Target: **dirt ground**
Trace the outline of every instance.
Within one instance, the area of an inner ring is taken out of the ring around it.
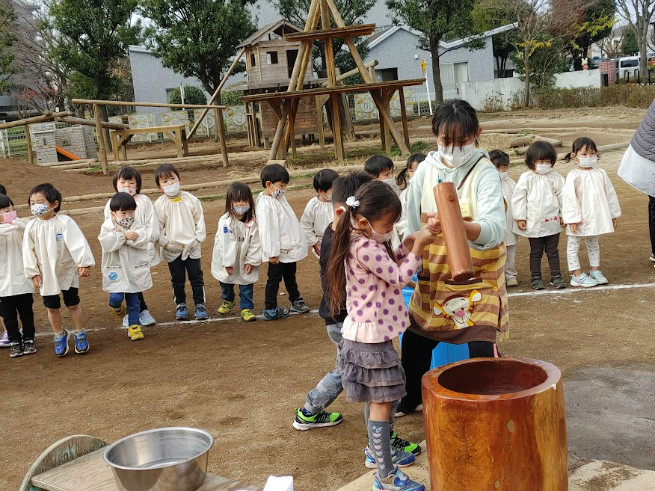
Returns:
[[[210,472],[262,486],[269,474],[294,476],[297,490],[335,489],[364,473],[362,449],[367,444],[361,406],[338,399],[332,408],[343,413],[345,422],[333,428],[299,433],[291,427],[295,408],[303,405],[307,391],[334,365],[334,349],[326,335],[323,322],[314,312],[276,322],[243,323],[236,317],[218,319],[220,288],[210,273],[210,257],[218,219],[225,207],[221,199],[203,201],[209,238],[203,245],[203,265],[210,322],[175,323],[170,277],[165,263],[153,270],[154,287],[144,294],[158,325],[144,329],[145,341],[131,343],[106,304],[98,268],[82,281],[80,289],[91,353],[57,359],[41,299],[35,294],[38,354],[10,360],[7,351],[0,351],[2,435],[0,449],[0,489],[16,489],[29,466],[45,448],[58,439],[73,434],[89,434],[111,442],[131,433],[159,426],[188,425],[206,429],[216,437],[209,464]],[[499,345],[503,355],[543,359],[560,367],[565,380],[579,369],[597,366],[614,368],[651,367],[655,351],[652,322],[655,313],[652,300],[655,271],[649,259],[647,197],[632,190],[615,175],[623,152],[619,150],[602,154],[601,166],[607,170],[616,188],[624,214],[615,233],[601,238],[602,270],[612,283],[626,288],[534,294],[528,286],[528,243],[520,241],[517,257],[520,286],[511,291],[511,338]],[[645,111],[622,109],[559,111],[534,111],[480,116],[487,132],[513,129],[562,139],[567,147],[576,136],[589,135],[601,145],[628,141]],[[26,203],[28,188],[40,182],[51,181],[67,196],[111,191],[110,178],[29,166],[25,161],[0,161],[0,180],[16,203]],[[258,174],[259,165],[182,170],[183,184],[244,178]],[[298,285],[308,305],[317,309],[320,297],[317,260],[311,254],[298,265]],[[102,218],[98,212],[75,216],[90,243],[97,261],[102,257],[97,238]],[[298,188],[286,194],[299,217],[312,192],[309,176],[291,180]],[[397,421],[397,431],[405,438],[418,442],[424,438],[421,414],[414,414]],[[431,141],[428,119],[412,121],[412,139]],[[265,266],[255,289],[256,311],[262,312]],[[489,135],[481,140],[484,149],[507,142],[504,136]],[[105,199],[64,205],[64,210],[101,206]],[[154,188],[152,170],[144,171],[144,188]],[[559,253],[565,271],[565,238],[562,234]],[[571,167],[559,161],[555,169],[565,175]],[[515,165],[509,172],[516,180],[524,168]],[[225,190],[219,187],[196,194],[219,194]],[[288,303],[282,288],[279,303]]]

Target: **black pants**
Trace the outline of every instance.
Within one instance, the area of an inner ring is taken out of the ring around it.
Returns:
[[[558,249],[560,233],[548,236],[536,238],[529,238],[530,248],[530,271],[533,276],[537,275],[541,276],[541,262],[544,250],[548,259],[551,277],[561,274],[559,253]]]
[[[187,272],[192,289],[193,298],[195,305],[204,304],[205,300],[203,273],[201,267],[201,260],[188,258],[183,261],[179,255],[174,261],[168,263],[174,294],[174,300],[177,305],[181,303],[186,303],[186,298],[185,285]]]
[[[139,292],[138,295],[139,300],[140,304],[140,308],[139,312],[142,312],[149,309],[148,308],[147,306],[142,292]]]
[[[268,269],[268,277],[265,289],[265,310],[271,310],[277,308],[277,296],[280,282],[283,278],[288,293],[290,302],[292,303],[299,299],[300,295],[296,279],[296,262],[288,263],[283,263],[273,264],[269,262]]]
[[[432,357],[432,352],[440,342],[426,338],[407,330],[403,335],[402,339],[401,354],[401,362],[405,371],[406,381],[406,395],[401,401],[400,406],[401,410],[411,412],[422,402],[421,378],[430,369]],[[494,357],[494,345],[490,342],[478,341],[468,342],[470,358],[483,357]]]
[[[655,196],[649,196],[649,203],[648,207],[649,217],[649,226],[651,246],[651,250],[654,255],[655,253]]]
[[[21,335],[18,324],[18,314],[20,317],[23,331],[22,336],[22,340],[34,340],[35,333],[33,309],[32,310],[33,301],[33,297],[31,293],[19,295],[2,297],[0,304],[0,314],[4,320],[10,342],[21,342]]]

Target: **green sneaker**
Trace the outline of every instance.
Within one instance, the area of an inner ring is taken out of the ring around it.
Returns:
[[[390,441],[392,448],[396,449],[396,450],[410,453],[416,456],[420,454],[422,450],[419,444],[410,442],[399,437],[395,431],[392,431],[390,437]]]
[[[303,413],[301,409],[296,409],[296,415],[293,424],[294,428],[301,431],[308,430],[315,428],[327,427],[336,425],[342,423],[342,416],[339,412],[329,413],[324,411],[308,416]]]

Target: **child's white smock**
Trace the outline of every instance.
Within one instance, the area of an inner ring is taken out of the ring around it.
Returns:
[[[138,194],[133,196],[137,205],[135,212],[135,218],[145,226],[149,242],[148,247],[148,251],[150,255],[150,266],[153,267],[160,263],[160,259],[159,254],[155,246],[160,236],[160,226],[158,217],[153,204],[149,197],[143,194]],[[104,215],[104,219],[107,220],[111,218],[110,199],[105,206]]]
[[[162,261],[173,262],[180,254],[182,260],[190,259],[201,259],[201,244],[206,238],[206,231],[203,210],[200,200],[190,193],[183,190],[178,198],[171,199],[164,195],[159,197],[154,204],[155,211],[159,220],[160,228],[160,235],[158,243],[160,247],[160,254]]]
[[[309,247],[312,247],[321,240],[328,225],[333,221],[334,213],[334,207],[332,201],[321,201],[317,197],[313,197],[307,204],[300,221],[300,223]]]
[[[30,280],[26,278],[23,265],[22,250],[23,236],[25,228],[25,222],[17,218],[10,224],[4,223],[0,224],[0,272],[0,297],[5,297],[33,293],[34,289]]]
[[[588,170],[577,168],[569,172],[566,179],[563,194],[563,204],[562,215],[565,224],[578,224],[576,233],[572,234],[569,227],[567,227],[567,235],[585,236],[595,236],[615,231],[611,220],[621,217],[621,210],[616,192],[606,172],[599,168],[593,168]]]
[[[295,213],[284,196],[277,198],[265,195],[262,191],[258,197],[256,203],[256,214],[262,246],[262,260],[267,261],[273,257],[277,257],[280,262],[285,263],[297,262],[307,256],[308,250],[307,241]]]
[[[520,177],[515,188],[511,202],[514,221],[513,232],[519,235],[532,238],[545,237],[560,233],[562,229],[561,222],[562,193],[565,180],[560,174],[551,169],[547,174],[539,174],[530,170],[523,173]],[[526,221],[526,230],[520,230],[516,222],[520,220]]]
[[[78,226],[73,219],[65,215],[55,215],[52,219],[44,220],[36,217],[27,224],[23,240],[23,259],[25,276],[29,279],[37,275],[41,276],[42,284],[40,288],[40,295],[45,296],[58,295],[63,291],[79,287],[78,268],[95,266],[95,262],[88,243]]]
[[[257,222],[253,219],[249,222],[245,223],[226,213],[218,220],[218,228],[215,238],[211,267],[211,273],[218,281],[228,284],[247,285],[255,283],[259,278],[259,272],[262,259],[262,251]],[[247,263],[254,266],[249,274],[245,272],[244,267]],[[227,273],[225,267],[234,267],[233,275]]]
[[[506,207],[505,213],[506,217],[506,230],[504,240],[506,246],[516,245],[518,241],[518,236],[513,231],[514,220],[513,218],[511,202],[514,190],[516,186],[516,182],[505,172],[500,174],[501,178],[501,183],[503,195]]]
[[[129,229],[118,226],[111,217],[103,223],[98,239],[102,248],[102,266],[103,290],[112,293],[140,293],[152,287],[152,280],[150,270],[150,264],[149,239],[147,227],[137,219]],[[128,231],[136,232],[139,236],[134,240],[127,240],[123,234]]]

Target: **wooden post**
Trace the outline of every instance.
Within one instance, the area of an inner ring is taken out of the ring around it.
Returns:
[[[398,91],[400,104],[402,122],[404,141],[409,150],[411,146],[409,136],[407,116],[406,111],[406,105],[403,87],[399,87]]]
[[[291,101],[291,105],[287,130],[287,135],[290,143],[292,154],[295,157],[297,154],[296,148],[295,125],[295,120],[299,99],[294,99]]]
[[[103,174],[106,175],[108,174],[108,166],[107,151],[102,124],[102,118],[100,110],[100,105],[96,104],[93,105],[94,111],[94,116],[96,124],[96,130],[98,142],[100,158]]]
[[[219,114],[220,110],[219,109],[215,109],[215,124],[216,128],[214,140],[217,143],[221,142],[220,141],[220,133],[218,127],[219,118]]]
[[[35,164],[34,163],[33,147],[32,140],[30,132],[30,125],[25,125],[25,129],[24,129],[26,140],[28,155],[28,163],[31,165]]]
[[[327,87],[334,87],[336,84],[336,76],[333,47],[331,39],[332,38],[324,39],[324,47],[325,57],[328,79]],[[330,29],[330,16],[327,3],[323,0],[319,0],[321,9],[321,19],[322,29]],[[332,97],[331,99],[336,103],[336,102]]]
[[[217,109],[216,119],[216,124],[220,140],[221,151],[223,163],[224,168],[225,167],[229,166],[229,161],[227,144],[225,139],[224,124],[222,109]]]
[[[332,128],[336,157],[338,162],[343,163],[345,157],[344,152],[343,141],[341,131],[341,123],[339,115],[339,101],[340,95],[336,93],[332,93],[330,96],[333,118],[332,119]]]
[[[323,149],[325,148],[324,122],[323,115],[323,109],[322,96],[316,96],[315,98],[317,118],[317,124],[319,140],[320,148]]]
[[[381,116],[388,127],[391,135],[403,154],[409,153],[409,150],[393,124],[393,121],[385,105],[383,100],[383,96],[376,90],[369,91],[370,92]]]

